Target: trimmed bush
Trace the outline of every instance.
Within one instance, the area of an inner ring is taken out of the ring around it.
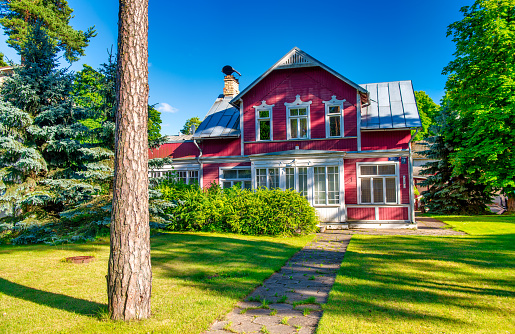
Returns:
[[[167,209],[166,213],[173,217],[172,222],[168,225],[168,229],[176,231],[194,231],[227,232],[251,235],[285,235],[308,234],[316,231],[317,219],[315,209],[309,205],[306,199],[296,192],[291,190],[271,189],[273,190],[263,188],[255,190],[240,189],[236,186],[229,189],[221,189],[215,183],[205,190],[196,185],[185,185],[180,183],[164,182],[160,189],[164,200],[172,201],[176,205]]]

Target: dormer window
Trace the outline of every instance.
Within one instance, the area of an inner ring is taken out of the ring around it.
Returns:
[[[260,106],[254,106],[256,113],[256,141],[266,141],[273,140],[272,129],[272,109],[274,105],[269,105],[263,100]]]
[[[326,122],[326,137],[330,138],[343,137],[344,135],[343,128],[344,130],[343,103],[347,100],[338,100],[334,94],[331,100],[322,102],[325,104]]]
[[[300,95],[296,95],[296,100],[292,103],[284,103],[286,107],[287,111],[287,139],[310,139],[310,106],[313,101],[308,101],[304,102],[300,99]]]

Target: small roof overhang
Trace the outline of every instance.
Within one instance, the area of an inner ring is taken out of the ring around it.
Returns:
[[[361,111],[361,130],[379,130],[409,128],[419,128],[422,126],[411,80],[404,81],[399,81],[378,83],[364,84],[361,85],[369,92],[370,96],[368,105],[363,107]]]

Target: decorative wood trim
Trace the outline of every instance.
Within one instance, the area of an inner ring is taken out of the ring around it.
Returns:
[[[360,151],[361,151],[362,146],[361,145],[361,97],[359,91],[357,91],[357,101],[356,105],[357,109],[357,150]]]
[[[239,108],[240,114],[240,134],[241,144],[240,142],[241,148],[241,156],[242,156],[246,155],[244,153],[244,106],[243,99],[240,98],[240,104]]]

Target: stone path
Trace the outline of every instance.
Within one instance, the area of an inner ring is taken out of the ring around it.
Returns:
[[[456,235],[466,235],[466,233],[460,231],[456,231],[452,229],[446,224],[439,220],[428,217],[416,217],[418,228],[417,230],[411,229],[362,229],[340,230],[326,230],[325,233],[332,234],[357,234],[380,235],[418,235],[433,236]]]
[[[320,305],[326,302],[352,235],[338,234],[317,234],[315,240],[292,257],[280,271],[274,274],[252,293],[248,297],[246,301],[238,303],[236,308],[226,316],[224,320],[215,322],[206,334],[238,333],[303,334],[314,333],[322,312]]]

